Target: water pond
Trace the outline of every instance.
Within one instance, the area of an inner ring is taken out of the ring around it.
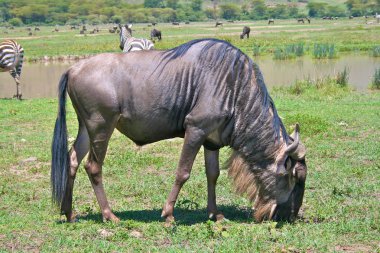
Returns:
[[[267,87],[282,86],[288,86],[292,84],[297,80],[308,79],[306,78],[314,79],[321,78],[329,75],[333,76],[347,68],[349,72],[349,84],[358,90],[365,91],[371,82],[376,69],[380,68],[380,58],[376,58],[365,55],[348,55],[330,60],[316,60],[308,57],[304,57],[292,60],[273,60],[272,57],[257,57],[253,59],[259,66],[263,74]],[[23,67],[21,81],[23,98],[51,98],[57,96],[57,86],[61,75],[73,62],[69,63],[65,62],[51,62],[47,63],[25,63]],[[15,94],[16,88],[14,80],[9,73],[0,73],[0,98],[10,98]]]

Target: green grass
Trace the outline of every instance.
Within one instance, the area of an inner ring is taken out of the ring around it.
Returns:
[[[74,210],[80,215],[79,222],[72,224],[63,223],[58,210],[51,205],[49,180],[50,176],[50,146],[57,105],[57,99],[38,99],[18,101],[4,99],[0,101],[0,251],[10,252],[31,251],[56,252],[228,252],[329,252],[350,250],[354,252],[379,252],[380,228],[379,224],[380,196],[380,92],[360,93],[321,81],[302,88],[302,92],[292,92],[294,88],[273,90],[271,94],[288,130],[298,121],[301,127],[301,138],[307,148],[308,178],[301,216],[294,224],[265,222],[260,224],[255,223],[251,217],[250,202],[234,193],[226,170],[222,170],[217,187],[217,202],[221,210],[230,221],[225,223],[214,223],[206,220],[206,182],[202,152],[198,156],[193,168],[192,175],[181,191],[175,210],[176,226],[166,229],[160,215],[161,209],[174,181],[175,168],[179,155],[182,141],[178,139],[160,142],[139,148],[116,131],[112,137],[104,166],[105,188],[113,210],[122,219],[119,224],[103,223],[92,188],[82,166],[78,173],[74,189]],[[70,137],[74,137],[78,128],[73,108],[68,104],[68,127]],[[220,161],[225,161],[229,153],[228,149],[222,149]]]
[[[331,21],[312,19],[311,24],[297,24],[296,20],[276,20],[274,25],[268,26],[266,21],[244,21],[232,23],[224,22],[223,27],[215,28],[215,22],[190,23],[188,26],[183,23],[178,27],[170,24],[159,23],[157,28],[162,31],[163,40],[155,44],[156,49],[168,49],[197,38],[218,38],[227,40],[250,55],[257,54],[256,47],[260,47],[259,55],[273,54],[276,48],[282,48],[288,45],[300,44],[304,45],[304,53],[312,55],[313,44],[322,44],[333,43],[339,52],[362,51],[372,55],[380,40],[380,26],[374,25],[366,25],[361,18],[351,20],[345,19]],[[68,26],[59,26],[59,32],[51,32],[56,27],[41,27],[41,32],[33,32],[34,36],[28,36],[25,27],[9,30],[4,35],[5,28],[0,28],[0,33],[4,34],[1,38],[13,38],[20,42],[25,49],[25,56],[27,60],[39,60],[47,57],[57,59],[67,56],[85,56],[103,52],[120,52],[118,34],[112,34],[107,31],[112,25],[97,26],[101,31],[96,34],[79,35],[79,30],[70,30]],[[149,38],[152,27],[148,27],[147,24],[134,24],[133,29],[133,36]],[[238,38],[245,24],[251,27],[251,38],[242,40]],[[94,26],[88,26],[88,31],[92,30]]]

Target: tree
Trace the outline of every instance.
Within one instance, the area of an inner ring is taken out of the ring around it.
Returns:
[[[144,7],[147,8],[161,8],[165,7],[163,0],[144,0]]]
[[[195,12],[202,11],[202,6],[203,0],[192,0],[190,5],[191,5],[192,10]]]
[[[171,8],[175,10],[178,8],[178,0],[166,0],[166,7]]]
[[[232,20],[234,19],[238,19],[240,15],[240,8],[236,4],[228,3],[230,4],[226,4],[220,5],[220,7],[222,15],[223,18]]]
[[[309,8],[309,12],[308,12],[310,17],[321,17],[325,15],[326,11],[327,4],[326,3],[314,2],[309,2],[307,5],[308,10]]]
[[[262,19],[266,18],[267,12],[267,8],[265,4],[264,0],[254,0],[252,4],[253,4],[253,6],[251,14],[251,18],[256,19],[254,20]]]

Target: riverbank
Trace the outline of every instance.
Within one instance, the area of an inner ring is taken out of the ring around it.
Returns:
[[[369,25],[365,23],[364,19],[358,18],[353,20],[312,20],[311,24],[297,24],[295,20],[276,20],[276,25],[268,25],[266,21],[244,21],[232,23],[226,23],[221,27],[215,27],[215,22],[208,22],[185,24],[174,26],[170,24],[159,24],[155,27],[162,31],[163,40],[155,43],[156,49],[163,50],[172,48],[193,39],[204,38],[219,38],[229,41],[249,55],[273,55],[276,50],[280,50],[292,45],[302,43],[305,54],[311,55],[315,44],[333,44],[338,58],[340,52],[361,52],[370,54],[374,47],[380,46],[380,25],[376,23]],[[52,32],[56,27],[39,27],[41,31],[33,31],[31,36],[24,26],[13,30],[0,28],[5,34],[3,38],[15,39],[21,43],[25,50],[25,57],[27,61],[45,61],[85,57],[104,52],[121,52],[119,48],[119,34],[109,32],[110,25],[88,26],[86,30],[91,31],[96,28],[100,31],[93,34],[88,33],[79,34],[79,30],[72,30],[67,26],[60,26],[57,32]],[[134,24],[133,29],[133,36],[149,38],[152,27],[148,27],[147,24]],[[249,40],[238,38],[244,25],[251,26],[251,35]]]
[[[57,107],[57,99],[34,99],[21,101],[5,99],[0,99],[0,212],[0,251],[29,251],[70,252],[74,251],[105,252],[141,251],[176,252],[180,251],[217,252],[332,252],[349,250],[353,252],[375,252],[379,250],[380,227],[378,222],[380,206],[380,152],[379,148],[380,138],[380,92],[372,91],[364,94],[334,85],[326,85],[319,88],[315,86],[295,87],[288,89],[272,90],[271,95],[289,132],[297,121],[301,127],[301,139],[307,148],[308,177],[304,201],[299,218],[294,224],[266,222],[258,224],[252,220],[251,206],[246,199],[235,194],[226,171],[222,169],[217,188],[217,202],[221,210],[230,221],[223,223],[207,222],[206,201],[207,186],[202,153],[198,155],[190,178],[181,191],[175,211],[177,222],[172,228],[165,228],[160,217],[161,209],[174,180],[175,170],[182,143],[181,139],[160,142],[139,148],[116,131],[111,139],[104,167],[104,183],[112,208],[121,219],[119,224],[103,223],[91,185],[82,166],[79,170],[74,189],[74,210],[79,216],[79,222],[72,224],[61,223],[62,217],[57,209],[52,207],[50,199],[50,147]],[[67,109],[68,127],[70,144],[76,135],[77,123],[74,111],[69,102]],[[228,159],[229,149],[222,149],[220,159],[222,163]]]

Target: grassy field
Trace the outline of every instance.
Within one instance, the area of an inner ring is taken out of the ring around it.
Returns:
[[[316,43],[333,43],[339,52],[358,51],[368,53],[376,46],[380,46],[380,27],[373,18],[367,21],[373,24],[366,24],[364,18],[357,18],[352,20],[347,19],[335,20],[312,20],[310,24],[297,24],[296,20],[276,20],[274,25],[267,25],[267,21],[250,21],[230,23],[225,22],[223,27],[215,28],[215,23],[211,22],[205,23],[192,23],[188,25],[183,23],[179,26],[174,26],[170,24],[158,24],[157,28],[161,30],[163,35],[163,40],[155,44],[157,49],[169,49],[192,39],[214,37],[228,40],[251,56],[254,48],[260,48],[260,54],[272,54],[277,48],[296,43],[304,43],[307,55]],[[59,27],[59,32],[52,32],[55,27],[40,27],[41,31],[34,32],[30,37],[25,27],[8,30],[1,28],[0,33],[3,33],[3,39],[10,38],[18,40],[25,49],[25,58],[30,61],[51,58],[59,59],[65,56],[84,56],[104,52],[120,52],[118,35],[109,33],[108,29],[113,25],[103,25],[98,27],[101,32],[94,34],[88,34],[95,27],[87,26],[88,30],[86,35],[80,35],[78,30],[70,30],[68,26]],[[151,28],[144,24],[135,24],[133,28],[135,37],[149,37]],[[251,38],[247,40],[240,40],[239,36],[244,25],[251,26]]]
[[[74,211],[79,214],[79,222],[72,224],[63,223],[63,218],[50,202],[50,146],[57,105],[56,99],[39,99],[18,101],[4,99],[0,101],[0,252],[140,252],[369,252],[380,252],[380,225],[379,221],[380,199],[380,93],[375,91],[365,93],[353,92],[335,85],[302,86],[272,90],[271,93],[280,115],[288,128],[298,121],[301,126],[301,137],[308,150],[307,161],[309,170],[305,196],[299,219],[294,224],[267,222],[259,224],[254,222],[251,216],[251,205],[245,198],[235,194],[226,170],[222,170],[217,189],[217,202],[229,221],[222,223],[209,222],[206,216],[206,183],[202,152],[198,155],[191,177],[181,192],[175,210],[177,222],[172,228],[165,228],[160,215],[162,206],[174,180],[174,173],[182,142],[179,138],[138,148],[126,138],[116,131],[112,137],[104,167],[105,186],[112,208],[121,219],[120,224],[103,223],[94,194],[83,167],[79,169],[74,190]],[[76,133],[77,125],[74,111],[69,103],[68,107],[68,125],[71,143]],[[221,153],[221,162],[227,159],[229,150],[224,148]]]

